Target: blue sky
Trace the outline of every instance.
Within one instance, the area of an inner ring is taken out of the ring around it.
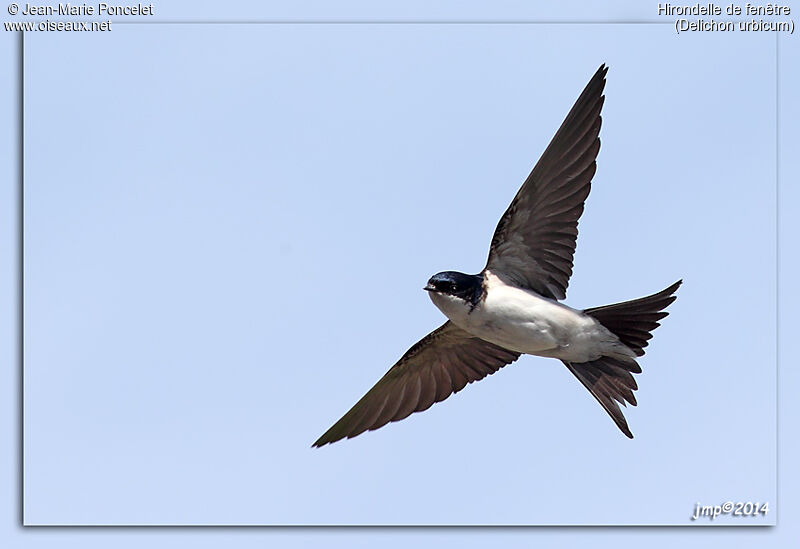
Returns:
[[[668,25],[128,26],[107,36],[39,34],[26,37],[26,517],[30,523],[687,524],[694,505],[742,499],[775,501],[775,40],[773,36],[676,35]],[[686,282],[644,360],[637,406],[626,413],[637,439],[626,440],[583,388],[556,362],[529,357],[421,415],[319,451],[307,447],[416,340],[442,321],[420,288],[431,273],[450,268],[471,272],[481,269],[494,224],[599,62],[610,63],[598,172],[582,223],[568,304],[586,307],[645,295],[683,277]],[[793,258],[781,255],[781,269],[794,269]],[[784,70],[787,86],[796,84],[796,74]],[[494,534],[524,540],[518,530]]]

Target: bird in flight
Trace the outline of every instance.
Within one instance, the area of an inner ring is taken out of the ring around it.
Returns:
[[[653,295],[621,303],[581,310],[559,303],[564,299],[572,270],[578,223],[595,173],[607,66],[601,65],[584,89],[553,138],[498,223],[491,244],[486,267],[476,276],[447,270],[431,277],[424,289],[449,320],[411,347],[387,373],[340,419],[312,445],[316,447],[361,434],[425,410],[473,382],[483,379],[526,354],[559,359],[586,387],[627,437],[633,438],[619,405],[636,404],[634,392],[638,387],[633,375],[642,372],[636,358],[643,356],[652,332],[667,314],[664,309],[675,300],[680,281]]]

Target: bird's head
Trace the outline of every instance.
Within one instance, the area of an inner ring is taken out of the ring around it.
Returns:
[[[446,271],[435,274],[431,277],[424,289],[429,292],[436,303],[435,296],[448,296],[472,303],[477,302],[481,294],[483,277],[480,275],[470,275],[458,272],[450,271]]]

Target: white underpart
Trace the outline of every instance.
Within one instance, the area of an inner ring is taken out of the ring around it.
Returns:
[[[633,353],[610,332],[594,319],[577,310],[550,299],[544,298],[533,292],[506,284],[490,272],[486,271],[486,296],[473,310],[469,303],[457,297],[432,292],[430,296],[435,305],[456,325],[480,338],[517,352],[560,359],[577,363],[595,360],[603,355],[633,357]]]

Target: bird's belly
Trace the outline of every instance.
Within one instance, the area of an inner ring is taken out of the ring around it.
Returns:
[[[490,292],[486,299],[461,319],[453,319],[456,324],[465,323],[461,327],[479,337],[508,349],[522,353],[559,358],[584,358],[590,354],[595,354],[586,347],[592,340],[590,333],[594,331],[594,321],[577,311],[553,301],[536,296],[523,290],[510,288],[506,291]]]
[[[518,352],[533,354],[538,354],[544,351],[555,349],[565,343],[563,335],[559,338],[559,332],[564,332],[548,318],[543,316],[539,316],[530,312],[526,315],[517,315],[494,311],[484,308],[477,308],[472,314],[468,315],[466,328],[472,333],[486,340]]]
[[[498,319],[488,319],[479,324],[470,326],[469,331],[480,338],[517,352],[531,354],[541,354],[547,351],[554,350],[560,347],[558,340],[547,326],[532,322],[510,322]]]

